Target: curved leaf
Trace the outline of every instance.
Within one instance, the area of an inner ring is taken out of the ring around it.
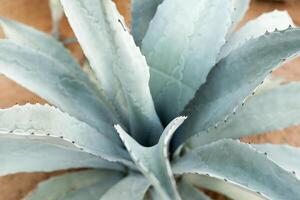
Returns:
[[[92,200],[99,200],[105,191],[103,190],[104,188],[107,190],[106,186],[107,187],[106,183],[100,182],[93,185],[82,188],[78,190],[73,191],[65,195],[61,200],[81,200],[85,199]],[[113,185],[108,185],[108,187],[111,187]],[[105,185],[106,187],[103,186]]]
[[[241,29],[234,33],[228,38],[228,42],[223,46],[220,54],[218,60],[219,60],[227,56],[230,52],[246,43],[248,39],[256,38],[263,35],[267,31],[271,32],[275,30],[275,29],[282,30],[286,29],[287,28],[291,25],[293,25],[293,22],[287,11],[278,11],[276,10],[271,12],[262,14],[262,15],[255,19],[245,24]]]
[[[256,95],[249,99],[245,105],[227,122],[208,132],[202,131],[190,139],[189,140],[189,146],[195,148],[201,145],[207,144],[221,139],[228,138],[238,139],[242,137],[247,136],[279,130],[295,125],[300,124],[300,83],[295,82],[280,86],[274,89],[272,89]]]
[[[245,189],[233,184],[214,178],[207,176],[191,174],[186,174],[183,179],[197,187],[206,189],[217,192],[226,196],[233,200],[263,200],[266,199],[262,197],[258,194],[253,192],[248,191]]]
[[[150,23],[156,12],[157,8],[163,1],[164,0],[132,0],[131,3],[131,10],[132,18],[131,31],[134,38],[135,42],[139,47],[148,29],[148,27]]]
[[[164,0],[157,10],[157,11],[142,43],[142,51],[145,56],[150,66],[151,77],[150,78],[150,87],[157,111],[164,124],[168,124],[172,119],[178,116],[188,102],[193,98],[196,91],[206,80],[207,74],[214,65],[220,49],[225,42],[225,37],[230,25],[230,18],[231,12],[230,8],[231,4],[230,0],[201,0],[203,1],[195,0],[186,1],[178,0]]]
[[[118,12],[114,3],[110,0],[91,0],[87,1],[83,0],[76,0],[72,1],[66,0],[62,0],[62,5],[72,27],[96,75],[109,99],[122,115],[123,120],[127,120],[130,126],[131,133],[139,142],[146,143],[151,137],[153,143],[157,142],[162,128],[154,107],[148,84],[149,78],[149,70],[145,59],[142,55],[139,49],[135,44],[133,39],[126,28],[122,17]],[[122,113],[121,108],[125,102],[128,111]]]
[[[143,200],[146,193],[150,185],[150,184],[147,179],[142,176],[143,175],[135,174],[131,174],[126,177],[110,188],[100,199],[101,200],[112,200],[116,199],[133,200]]]
[[[91,153],[109,161],[118,161],[127,164],[131,163],[128,153],[119,145],[115,143],[106,135],[105,130],[100,132],[85,123],[80,121],[57,109],[48,105],[32,105],[28,104],[23,106],[16,106],[6,109],[0,109],[0,134],[10,134],[16,132],[20,135],[31,135],[51,137],[59,138],[74,144],[79,148],[86,152]]]
[[[104,130],[117,142],[119,139],[112,127],[111,124],[117,121],[108,104],[105,100],[94,94],[86,84],[77,79],[77,77],[69,73],[69,70],[66,70],[61,63],[33,49],[28,48],[6,40],[0,40],[0,72],[32,91],[64,111],[80,120],[85,122],[99,130]]]
[[[202,175],[208,174],[210,176],[217,178],[222,179],[226,182],[230,182],[239,185],[239,186],[255,192],[263,197],[276,200],[280,200],[284,199],[289,200],[296,200],[300,195],[299,186],[300,188],[300,181],[291,173],[284,170],[270,160],[266,155],[259,153],[253,148],[250,145],[242,144],[232,140],[224,140],[200,147],[191,151],[173,163],[173,171],[175,174],[196,173]]]
[[[187,200],[211,200],[211,199],[198,189],[195,188],[191,185],[183,180],[179,182],[178,189],[178,190],[182,198],[182,199]]]
[[[174,149],[180,145],[184,141],[191,136],[214,127],[220,126],[220,123],[227,122],[228,118],[233,114],[240,105],[244,105],[244,102],[251,93],[254,94],[255,90],[273,70],[287,60],[299,55],[300,51],[300,29],[295,29],[291,28],[284,31],[280,31],[265,35],[255,39],[250,40],[241,47],[235,50],[229,55],[218,63],[209,74],[207,81],[198,91],[195,97],[186,108],[184,112],[189,118],[179,131],[174,136]]]
[[[259,151],[263,153],[267,153],[268,157],[282,168],[292,172],[292,173],[296,174],[297,177],[300,178],[300,149],[295,147],[292,147],[288,145],[279,145],[267,144],[257,145],[253,144],[252,146]]]
[[[120,173],[110,171],[90,170],[88,171],[74,172],[51,178],[38,184],[37,188],[35,190],[25,197],[25,200],[39,200],[43,199],[52,200],[65,200],[70,199],[74,200],[78,199],[99,200],[100,196],[119,180],[123,177]]]
[[[157,192],[163,199],[170,200],[179,200],[180,198],[178,194],[176,189],[176,185],[171,169],[168,156],[168,147],[172,136],[176,130],[183,122],[187,118],[183,117],[179,117],[174,120],[167,126],[162,135],[157,145],[150,147],[145,147],[140,145],[132,138],[119,126],[115,126],[124,144],[131,156],[137,167],[144,175],[154,187]]]
[[[120,165],[103,160],[101,158],[94,156],[82,151],[74,146],[70,143],[62,143],[62,141],[52,140],[46,138],[40,139],[29,137],[22,137],[13,135],[7,136],[0,135],[0,175],[10,174],[20,172],[45,172],[73,168],[99,168],[120,170],[124,169]]]

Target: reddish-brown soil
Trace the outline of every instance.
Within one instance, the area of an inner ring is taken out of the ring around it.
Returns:
[[[5,17],[17,20],[35,27],[46,32],[50,32],[51,27],[50,16],[47,0],[0,0],[0,16],[5,16]],[[57,172],[55,173],[22,173],[14,175],[10,175],[0,178],[0,200],[18,200],[23,198],[28,192],[34,188],[39,181],[46,179],[61,172]],[[6,108],[16,104],[24,104],[28,102],[35,103],[45,103],[45,101],[12,81],[0,75],[0,108]],[[258,0],[252,2],[250,10],[243,21],[243,23],[255,17],[264,12],[270,11],[274,9],[287,9],[292,16],[294,21],[298,25],[300,25],[300,4],[295,1],[291,0],[290,3],[271,3],[270,1]],[[294,127],[286,129],[286,130],[243,139],[243,141],[257,143],[263,143],[267,142],[279,144],[284,143],[290,144],[296,146],[300,146],[300,138],[299,133],[300,127]],[[281,68],[275,71],[275,75],[280,75],[291,81],[296,80],[300,80],[300,57]],[[65,18],[61,25],[61,37],[64,38],[72,36],[73,34]],[[126,17],[127,21],[130,21],[128,10],[128,0],[116,0],[121,11]],[[73,54],[81,61],[84,59],[83,55],[78,45],[68,45]],[[215,199],[225,199],[223,198],[212,194]],[[0,32],[0,37],[4,35]]]

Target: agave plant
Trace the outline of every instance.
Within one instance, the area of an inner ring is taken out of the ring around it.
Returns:
[[[292,22],[287,13],[277,11],[265,14],[250,22],[236,32],[236,27],[248,8],[249,0],[133,0],[132,5],[132,22],[130,31],[111,0],[61,0],[64,11],[85,54],[93,71],[89,74],[85,73],[63,45],[53,37],[22,24],[3,18],[0,21],[7,38],[0,41],[0,72],[48,101],[52,105],[26,104],[0,110],[0,175],[22,172],[44,172],[74,168],[87,169],[55,177],[39,184],[37,188],[27,196],[26,200],[41,199],[99,199],[103,200],[128,199],[132,200],[153,199],[177,200],[182,199],[210,199],[196,187],[202,187],[222,193],[233,199],[260,199],[291,200],[300,198],[300,182],[296,173],[300,171],[300,152],[297,148],[284,145],[253,145],[240,142],[238,138],[284,128],[300,123],[300,84],[296,82],[283,85],[271,83],[264,87],[264,82],[272,70],[300,53],[300,29],[292,27]],[[254,95],[258,87],[260,92]]]

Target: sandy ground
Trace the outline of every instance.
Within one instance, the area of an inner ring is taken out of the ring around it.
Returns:
[[[14,19],[33,26],[46,32],[50,32],[51,27],[50,14],[46,0],[0,0],[0,16],[4,16],[8,18]],[[34,188],[39,181],[47,179],[51,176],[59,174],[64,172],[57,172],[55,173],[22,173],[15,175],[10,175],[0,178],[0,200],[18,200],[23,198],[28,192]],[[6,108],[16,104],[24,104],[28,102],[35,103],[45,103],[45,101],[37,96],[8,79],[3,76],[0,76],[0,108]],[[287,9],[292,16],[294,21],[298,25],[300,25],[300,3],[290,3],[286,4],[282,3],[272,3],[261,0],[257,0],[251,4],[251,8],[244,20],[243,23],[261,14],[261,13],[270,11],[274,9]],[[286,129],[286,130],[243,139],[244,141],[258,143],[264,143],[268,142],[278,144],[285,143],[296,146],[300,146],[300,142],[298,134],[300,127],[294,127]],[[300,57],[281,68],[275,71],[275,75],[279,75],[284,77],[290,81],[300,80]],[[65,19],[64,19],[61,25],[62,38],[71,37],[73,34]],[[83,55],[78,45],[68,45],[73,54],[81,61],[83,60]],[[128,9],[128,5],[126,1],[122,1],[116,0],[121,11],[129,21]],[[225,198],[214,196],[214,199],[223,199]],[[0,30],[0,37],[2,35]]]

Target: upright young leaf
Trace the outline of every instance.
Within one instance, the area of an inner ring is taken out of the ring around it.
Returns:
[[[79,196],[73,196],[72,200],[78,199],[81,195],[81,199],[94,200],[99,200],[102,194],[118,181],[122,178],[121,173],[105,170],[88,170],[86,171],[74,172],[51,178],[38,184],[37,188],[26,196],[24,200],[39,200],[43,199],[52,200],[66,200],[71,198],[69,197],[76,193]],[[91,189],[90,193],[86,193],[83,197],[81,192],[86,191],[88,187]],[[96,193],[96,197],[91,195]],[[92,190],[96,188],[98,190]]]
[[[191,0],[187,1],[177,0],[164,0],[157,10],[157,11],[142,43],[142,50],[150,66],[151,77],[150,78],[150,86],[151,90],[157,110],[164,124],[168,124],[172,119],[178,116],[185,106],[193,97],[199,86],[205,82],[208,73],[215,63],[217,55],[220,49],[225,42],[225,37],[230,26],[231,4],[230,0]]]
[[[115,126],[124,144],[131,156],[133,160],[136,164],[138,169],[140,170],[153,186],[162,199],[167,200],[180,200],[180,197],[176,189],[176,184],[172,172],[168,157],[169,151],[168,147],[172,136],[176,130],[183,122],[187,118],[183,117],[179,117],[174,120],[167,126],[162,135],[157,145],[150,147],[144,147],[140,145],[131,137],[119,126]]]
[[[163,1],[164,0],[132,0],[131,3],[131,10],[132,18],[131,31],[134,38],[135,42],[139,47],[148,29],[148,27],[150,23],[156,12],[157,8]]]
[[[215,129],[211,129],[208,132],[204,131],[200,132],[191,138],[188,143],[190,147],[195,148],[201,145],[203,145],[222,139],[227,138],[238,139],[242,137],[264,133],[283,129],[295,125],[300,124],[300,83],[295,82],[280,86],[256,95],[249,99],[245,105],[229,120]]]
[[[130,158],[127,152],[107,134],[106,130],[98,131],[86,124],[53,107],[46,105],[32,105],[28,104],[23,106],[14,106],[10,108],[0,110],[0,134],[9,134],[16,131],[21,135],[27,136],[32,135],[59,138],[72,143],[86,152],[91,153],[109,161],[115,162],[118,161],[127,164],[131,164]]]
[[[230,115],[234,113],[238,106],[243,105],[246,98],[254,92],[257,87],[266,77],[274,69],[287,60],[299,55],[300,51],[300,29],[295,29],[291,28],[284,31],[280,31],[265,35],[255,39],[250,40],[241,47],[233,51],[225,58],[218,63],[209,74],[207,81],[197,92],[195,97],[186,108],[184,112],[189,118],[178,133],[174,137],[174,148],[178,147],[181,143],[191,136],[206,130],[217,126],[227,120]]]
[[[72,1],[66,0],[62,0],[63,7],[73,29],[96,75],[108,97],[120,112],[120,105],[125,104],[115,99],[121,94],[121,101],[125,101],[128,108],[128,116],[123,112],[123,119],[128,119],[130,126],[130,131],[138,141],[143,143],[150,138],[152,139],[151,144],[156,143],[162,130],[158,117],[156,113],[148,85],[149,77],[149,70],[145,59],[142,55],[128,31],[122,18],[111,0],[76,0]]]
[[[48,172],[58,170],[73,168],[98,168],[120,170],[124,169],[118,164],[109,162],[98,157],[89,154],[72,145],[72,143],[62,143],[62,141],[52,140],[45,138],[41,139],[21,136],[6,136],[0,135],[0,176],[20,172]]]
[[[189,152],[173,163],[173,172],[176,174],[196,173],[202,175],[208,174],[209,176],[224,180],[225,182],[229,182],[257,193],[262,197],[275,200],[296,200],[300,195],[299,186],[300,188],[300,181],[290,172],[285,171],[273,162],[265,155],[256,151],[251,145],[244,144],[231,140],[223,140],[211,144],[200,147]]]
[[[113,128],[108,129],[107,127],[112,127],[112,124],[118,122],[117,118],[111,110],[107,101],[94,93],[88,85],[78,79],[72,74],[59,62],[33,49],[21,46],[11,41],[5,40],[0,40],[0,72],[38,95],[59,108],[80,120],[85,122],[99,130],[104,130],[117,140],[116,134]]]
[[[262,35],[267,31],[271,32],[275,30],[275,29],[282,30],[283,30],[289,27],[289,25],[293,25],[293,22],[287,11],[278,11],[276,10],[271,12],[262,14],[262,15],[255,19],[245,24],[241,29],[234,33],[228,38],[228,42],[223,46],[220,54],[218,60],[219,60],[225,57],[233,50],[241,46],[247,42],[247,40],[251,39],[252,38],[256,38]]]
[[[137,174],[131,174],[126,177],[110,188],[100,199],[101,200],[112,200],[116,199],[131,200],[143,200],[145,195],[145,194],[150,186],[150,184],[146,178],[141,175]]]

